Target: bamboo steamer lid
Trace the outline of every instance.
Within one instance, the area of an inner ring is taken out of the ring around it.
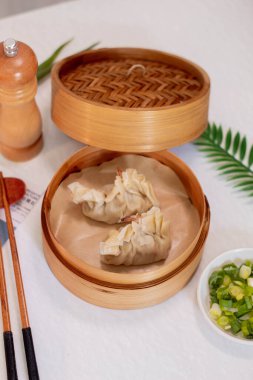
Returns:
[[[123,152],[147,152],[158,151],[180,145],[196,138],[203,132],[207,125],[210,84],[209,78],[205,71],[198,66],[185,59],[163,52],[145,49],[129,48],[111,48],[85,52],[72,56],[56,64],[52,73],[52,117],[59,129],[69,136],[81,142],[100,148]]]

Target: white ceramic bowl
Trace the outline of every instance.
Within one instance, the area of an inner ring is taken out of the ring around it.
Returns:
[[[253,248],[240,248],[242,249],[237,249],[226,252],[220,255],[210,262],[204,270],[200,278],[197,291],[197,297],[199,306],[202,313],[204,317],[211,327],[219,334],[228,339],[241,344],[249,345],[253,346],[253,340],[248,340],[245,338],[235,335],[228,331],[225,331],[217,325],[215,321],[212,320],[209,314],[210,305],[209,296],[209,291],[208,280],[213,271],[218,269],[225,264],[230,262],[234,262],[235,264],[239,264],[248,259],[253,261]]]

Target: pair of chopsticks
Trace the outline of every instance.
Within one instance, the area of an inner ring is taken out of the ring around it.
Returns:
[[[12,258],[14,272],[19,306],[22,329],[29,379],[32,380],[39,380],[39,376],[38,371],[31,330],[28,315],[21,271],[18,254],[13,225],[5,182],[2,174],[0,171],[0,193],[1,199],[5,212]],[[0,243],[0,288],[1,304],[3,324],[3,334],[5,350],[7,374],[8,380],[18,380],[15,356],[13,337],[11,329],[10,315],[9,310],[6,284],[2,251],[1,242]]]

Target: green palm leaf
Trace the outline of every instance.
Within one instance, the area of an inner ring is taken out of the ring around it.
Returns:
[[[67,41],[58,47],[49,58],[48,58],[38,66],[37,76],[37,80],[39,81],[50,73],[54,63],[56,59],[61,52],[72,40],[72,39]],[[94,43],[82,51],[84,51],[91,50],[99,44],[99,42],[95,42],[97,43]]]
[[[238,131],[237,134],[235,136],[233,144],[233,155],[236,155],[237,152],[239,147],[240,141],[240,134]]]
[[[208,126],[204,133],[194,142],[198,149],[200,151],[204,153],[210,162],[214,163],[216,168],[220,175],[225,177],[228,182],[233,184],[233,187],[245,193],[250,197],[253,197],[253,171],[252,167],[253,163],[253,145],[247,149],[248,145],[247,138],[246,136],[241,136],[238,131],[234,136],[230,128],[225,134],[222,126],[217,126],[214,122],[212,125],[208,123]]]
[[[232,137],[232,133],[230,129],[229,129],[226,135],[225,150],[228,151],[231,145]]]
[[[248,161],[248,166],[251,167],[253,163],[253,145],[250,150]]]

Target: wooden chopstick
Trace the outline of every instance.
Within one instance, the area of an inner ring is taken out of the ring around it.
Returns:
[[[2,250],[2,245],[0,241],[0,280],[1,288],[0,286],[1,294],[1,308],[2,312],[3,328],[4,331],[11,331],[11,325],[10,318],[8,301],[7,292],[6,282],[5,275],[3,259]]]
[[[13,335],[11,330],[11,326],[9,309],[7,291],[5,275],[1,240],[0,243],[0,289],[1,305],[3,325],[3,335],[5,351],[6,364],[7,376],[8,380],[18,380],[16,365],[15,352],[13,339]]]
[[[0,171],[0,185],[2,192],[2,197],[5,213],[9,239],[11,249],[12,259],[15,277],[16,284],[18,295],[18,299],[20,311],[21,320],[22,328],[26,328],[29,327],[29,321],[27,308],[26,303],[24,290],[21,271],[18,254],[14,231],[10,209],[9,203],[7,197],[6,190],[4,182],[2,173]]]
[[[5,213],[8,232],[11,251],[15,279],[18,298],[21,321],[23,337],[25,349],[28,372],[30,380],[39,380],[38,370],[34,348],[31,329],[30,327],[28,313],[27,309],[22,277],[17,247],[12,219],[10,210],[10,206],[8,201],[7,192],[4,181],[4,177],[0,171],[0,186]]]

